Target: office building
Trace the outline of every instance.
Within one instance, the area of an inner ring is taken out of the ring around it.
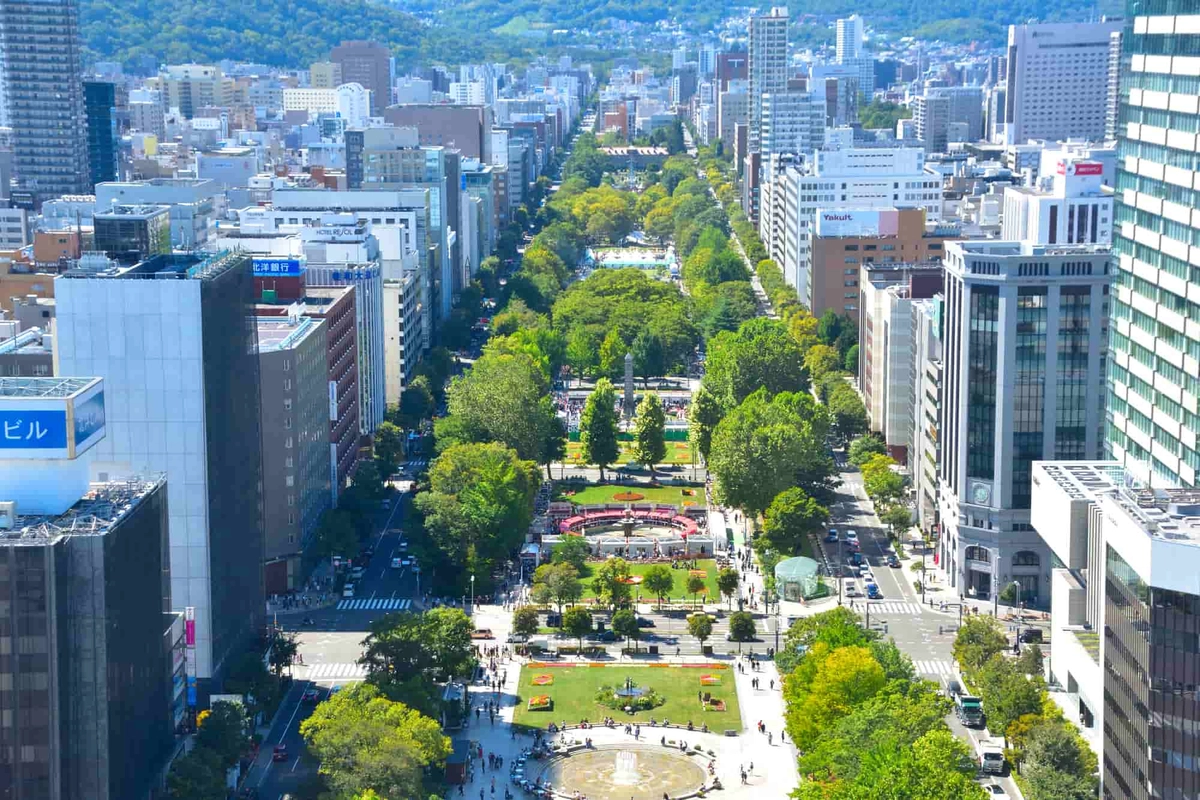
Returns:
[[[119,133],[115,111],[116,103],[116,87],[114,83],[97,81],[83,81],[87,126],[90,175],[90,186],[93,187],[100,182],[117,180],[120,174],[119,163]]]
[[[169,207],[170,243],[173,248],[185,250],[203,249],[210,242],[211,230],[224,208],[225,201],[220,186],[213,180],[193,178],[156,178],[144,181],[119,182],[98,184],[95,189],[96,209],[103,211],[117,205],[152,205]]]
[[[329,61],[321,61],[310,64],[310,86],[315,89],[333,89],[343,84],[342,73],[340,64]]]
[[[940,294],[931,298],[914,302],[911,312],[913,325],[911,337],[912,412],[911,437],[908,449],[910,463],[908,470],[912,487],[917,524],[925,535],[934,539],[939,526],[937,466],[941,459],[939,431],[942,382],[942,324],[944,317],[944,298]]]
[[[3,80],[13,144],[15,177],[18,184],[35,206],[48,199],[68,194],[86,194],[90,189],[87,118],[82,79],[82,45],[79,26],[79,4],[74,0],[3,0],[0,4],[0,53],[3,59]]]
[[[484,105],[430,105],[409,104],[390,107],[382,113],[387,124],[400,128],[415,128],[420,146],[442,146],[458,150],[464,158],[474,158],[491,164],[491,135],[494,119],[492,107]]]
[[[718,96],[717,110],[718,114],[718,135],[728,153],[733,147],[735,127],[739,124],[746,125],[748,121],[749,97],[743,84],[737,92],[733,90],[722,92]]]
[[[784,205],[782,220],[783,229],[777,240],[783,244],[782,251],[773,251],[771,255],[780,264],[787,282],[796,287],[801,301],[809,305],[816,300],[810,281],[812,258],[811,241],[819,213],[836,215],[847,210],[867,211],[883,209],[909,208],[924,209],[926,223],[937,223],[941,220],[942,188],[941,176],[925,170],[925,153],[919,148],[850,148],[816,152],[809,164],[787,168],[777,180],[782,182],[781,198]],[[764,242],[777,237],[772,233],[764,232]]]
[[[333,48],[330,55],[330,61],[340,67],[342,83],[357,83],[370,92],[370,112],[372,116],[380,116],[384,108],[391,104],[392,62],[390,51],[385,45],[367,41],[347,41]]]
[[[1037,184],[1033,186],[1005,186],[1001,239],[1029,241],[1038,244],[1089,244],[1112,245],[1114,194],[1104,189],[1104,167],[1101,163],[1070,151],[1065,146],[1061,149],[1043,151]]]
[[[864,26],[862,18],[857,15],[853,15],[848,18],[836,20],[836,58],[839,63],[844,63],[848,59],[858,58],[863,55]]]
[[[915,263],[863,264],[861,271],[861,306],[855,319],[859,328],[859,382],[871,429],[882,436],[890,456],[902,465],[910,465],[910,448],[915,430],[913,384],[919,379],[914,370],[913,347],[914,309],[917,303],[937,295],[942,289],[942,267],[937,261]]]
[[[420,274],[416,267],[400,261],[384,261],[383,300],[385,371],[385,392],[388,406],[398,404],[406,387],[414,376],[415,369],[427,346],[423,334],[420,283]]]
[[[203,699],[230,656],[239,652],[260,629],[265,607],[262,576],[264,534],[261,515],[260,392],[253,320],[254,287],[250,256],[235,254],[199,255],[159,255],[133,266],[100,271],[74,270],[56,278],[58,373],[64,375],[97,375],[105,379],[107,437],[95,447],[93,474],[103,480],[165,472],[169,499],[171,596],[174,610],[192,610],[195,635],[195,675]]]
[[[370,223],[359,221],[353,214],[322,214],[319,223],[301,229],[302,244],[307,262],[307,282],[312,286],[354,286],[358,358],[359,417],[360,431],[364,436],[370,436],[382,421],[386,410],[383,281],[379,244],[373,235]]]
[[[983,138],[983,89],[979,87],[929,87],[924,94],[913,99],[912,110],[917,137],[922,140],[926,153],[947,153],[952,142],[973,142]],[[953,135],[955,130],[966,133],[961,137]]]
[[[723,52],[717,54],[715,77],[721,92],[729,91],[731,82],[741,81],[745,83],[748,79],[748,52]]]
[[[45,377],[54,375],[53,354],[53,335],[35,326],[21,330],[15,335],[8,338],[0,339],[0,376],[9,377]]]
[[[1119,115],[1120,109],[1120,84],[1122,43],[1123,35],[1121,31],[1115,31],[1110,34],[1109,56],[1107,71],[1107,106],[1106,110],[1104,142],[1115,141],[1121,132]]]
[[[167,559],[167,490],[161,477],[139,477],[89,484],[90,451],[105,437],[105,383],[95,378],[0,378],[0,412],[4,433],[0,448],[0,627],[13,649],[0,664],[0,709],[5,747],[0,748],[0,791],[15,800],[119,799],[149,797],[155,775],[175,747],[175,730],[184,713],[183,651],[173,651],[179,639],[171,635],[180,615],[169,614],[170,574]]]
[[[1142,800],[1186,797],[1194,793],[1196,772],[1190,768],[1196,751],[1192,729],[1196,716],[1196,686],[1190,680],[1200,666],[1200,654],[1191,642],[1197,631],[1200,597],[1196,577],[1200,570],[1200,497],[1195,489],[1150,488],[1114,462],[1036,462],[1033,474],[1032,523],[1054,556],[1048,670],[1054,699],[1100,757],[1101,796],[1107,800]],[[1001,584],[1014,578],[1001,571]]]
[[[1111,255],[1107,247],[1034,244],[991,240],[948,243],[945,263],[945,316],[940,437],[943,455],[939,467],[940,559],[956,592],[972,599],[993,599],[997,578],[1012,573],[1027,604],[1043,607],[1049,602],[1050,553],[1029,523],[1032,461],[1089,459],[1101,452]]]
[[[295,305],[285,317],[257,317],[257,350],[261,385],[262,431],[263,518],[265,531],[264,582],[267,594],[284,594],[304,586],[301,559],[315,535],[321,514],[331,506],[330,432],[331,406],[329,389],[325,322],[300,314],[301,308]]]
[[[1055,141],[1076,138],[1099,141],[1104,137],[1106,120],[1110,104],[1109,64],[1112,33],[1120,30],[1120,22],[1104,21],[1015,25],[1009,27],[1005,119],[1005,144],[1022,144],[1032,139]]]
[[[158,254],[171,253],[171,235],[170,210],[167,206],[155,205],[115,205],[106,211],[98,211],[93,215],[94,235],[94,250],[105,254],[110,258],[129,265]]]
[[[10,252],[21,249],[32,242],[32,233],[30,223],[30,210],[21,208],[0,208],[0,252]]]
[[[1198,402],[1200,395],[1200,298],[1200,251],[1190,226],[1200,205],[1200,193],[1189,188],[1193,153],[1196,139],[1191,114],[1182,110],[1165,113],[1164,104],[1180,110],[1200,100],[1194,76],[1182,74],[1200,40],[1200,35],[1189,28],[1191,17],[1136,16],[1127,22],[1123,43],[1118,161],[1115,243],[1118,267],[1113,312],[1107,442],[1109,453],[1141,481],[1161,485],[1196,486],[1200,465]]]
[[[762,118],[762,102],[765,95],[782,92],[787,89],[788,69],[788,13],[786,7],[773,7],[766,15],[751,15],[749,23],[749,43],[747,59],[749,106],[749,152],[759,152]]]
[[[225,106],[229,104],[227,95],[233,91],[233,80],[225,77],[220,67],[211,65],[185,64],[167,66],[165,72],[160,74],[157,81],[159,90],[168,110],[175,110],[186,119],[192,120],[201,109]]]
[[[765,95],[761,100],[761,115],[760,148],[763,155],[789,153],[810,153],[821,148],[825,139],[825,106],[823,97],[800,89],[793,89],[787,91]]]

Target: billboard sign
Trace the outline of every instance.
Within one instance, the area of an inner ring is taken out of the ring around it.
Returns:
[[[1083,161],[1069,162],[1060,159],[1057,169],[1058,174],[1063,175],[1088,176],[1101,176],[1103,173],[1103,165],[1098,162],[1087,162]]]
[[[865,210],[848,211],[836,210],[832,211],[818,210],[816,225],[816,232],[818,236],[875,236],[880,234],[880,212]]]
[[[102,379],[96,378],[71,394],[49,394],[0,395],[0,455],[7,459],[73,459],[84,453],[105,436],[105,411]]]
[[[299,277],[303,270],[303,261],[298,258],[257,258],[252,259],[253,273],[255,277]]]

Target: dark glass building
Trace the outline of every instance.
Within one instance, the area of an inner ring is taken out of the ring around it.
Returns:
[[[90,173],[90,185],[94,187],[98,183],[116,181],[118,177],[118,146],[119,136],[116,116],[114,112],[116,104],[116,88],[114,83],[99,81],[83,81],[83,87],[88,139],[88,149]]]
[[[163,634],[170,629],[167,548],[167,491],[163,480],[94,484],[87,495],[63,514],[16,517],[13,527],[0,531],[0,796],[14,800],[118,800],[147,797],[174,744],[172,639]]]

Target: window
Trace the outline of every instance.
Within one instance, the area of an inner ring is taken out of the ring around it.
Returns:
[[[294,486],[294,475],[287,475],[285,478],[285,486],[290,488]]]
[[[1019,551],[1012,556],[1012,566],[1040,566],[1040,558],[1038,554],[1032,551],[1025,550]]]
[[[965,555],[965,559],[978,561],[986,563],[990,563],[991,558],[991,554],[989,550],[980,546],[972,546],[966,547]]]
[[[285,410],[290,410],[292,407],[292,402],[291,398],[284,398],[284,406]]]

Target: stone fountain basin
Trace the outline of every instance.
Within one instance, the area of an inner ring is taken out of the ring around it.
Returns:
[[[662,800],[664,792],[673,800],[696,796],[700,788],[710,782],[705,768],[711,757],[699,751],[691,750],[686,754],[677,749],[656,744],[601,745],[554,757],[547,762],[540,775],[543,784],[549,781],[554,787],[556,796],[568,800],[578,791],[590,800]],[[640,781],[635,785],[616,785],[612,779],[616,766],[616,754],[621,751],[636,753]]]

